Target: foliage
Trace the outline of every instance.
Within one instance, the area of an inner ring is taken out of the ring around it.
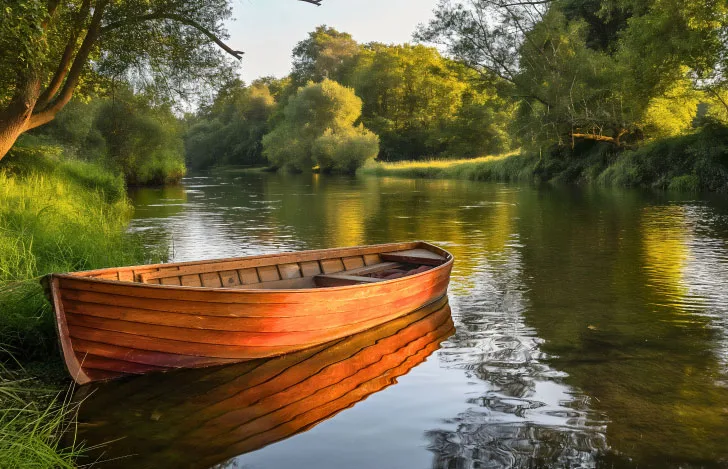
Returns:
[[[484,181],[529,181],[533,179],[534,169],[538,163],[538,158],[531,155],[521,155],[517,153],[507,153],[500,155],[494,155],[475,158],[455,160],[404,161],[389,163],[378,163],[367,165],[360,170],[361,174],[368,174],[412,178],[453,179],[462,179]]]
[[[62,272],[140,263],[146,258],[139,239],[124,233],[131,211],[121,178],[98,165],[76,161],[61,161],[41,154],[36,150],[19,145],[3,162],[0,168],[0,344],[12,347],[21,360],[55,355],[56,343],[52,314],[38,282],[39,277],[51,272]]]
[[[703,191],[728,192],[728,127],[710,120],[699,132],[654,141],[634,150],[616,152],[612,144],[597,142],[582,142],[572,151],[580,157],[565,153],[564,149],[555,149],[553,154],[547,155],[525,152],[520,154],[508,153],[503,155],[461,160],[408,161],[393,163],[379,163],[365,166],[360,173],[386,176],[487,180],[492,181],[526,181],[560,183],[587,183],[613,187],[635,187],[692,192]]]
[[[418,30],[418,39],[443,45],[450,55],[487,76],[496,76],[511,84],[520,106],[518,125],[526,131],[523,143],[548,144],[572,144],[579,139],[606,141],[618,146],[643,138],[671,135],[688,130],[686,114],[695,109],[695,100],[685,87],[708,88],[719,82],[720,59],[725,56],[726,6],[723,2],[660,0],[579,1],[573,0],[556,0],[549,2],[514,2],[510,0],[478,0],[471,2],[441,0],[432,22]],[[686,100],[687,107],[680,109],[680,100]]]
[[[386,161],[418,158],[429,155],[463,156],[502,151],[508,147],[503,124],[508,117],[508,105],[500,107],[493,88],[476,82],[473,73],[460,65],[443,58],[435,49],[422,46],[401,45],[389,46],[373,43],[363,48],[346,84],[350,84],[364,102],[362,122],[381,137],[382,146],[379,158]],[[472,128],[472,119],[486,118]]]
[[[60,440],[63,433],[68,430],[68,421],[72,416],[73,409],[64,402],[59,402],[57,391],[23,375],[0,367],[0,453],[3,457],[0,461],[0,468],[64,468],[71,469],[76,467],[75,462],[82,452],[80,447],[61,447]]]
[[[268,134],[263,138],[264,154],[272,165],[294,171],[307,171],[317,165],[324,171],[339,171],[352,172],[367,159],[374,158],[378,152],[378,138],[362,126],[355,127],[354,123],[360,116],[362,103],[352,90],[327,79],[317,84],[312,83],[301,89],[289,101],[283,110],[283,120]],[[346,151],[352,151],[351,155],[346,155]]]
[[[310,81],[319,82],[326,78],[338,81],[343,81],[343,77],[352,64],[359,52],[359,45],[348,33],[340,32],[333,28],[323,25],[316,28],[316,30],[310,33],[308,38],[298,43],[293,50],[293,69],[291,75],[294,88],[304,86]]]
[[[105,141],[109,161],[114,167],[119,168],[129,185],[167,184],[177,182],[185,175],[184,153],[181,126],[168,107],[151,107],[138,97],[122,95],[122,99],[108,99],[101,105],[93,123],[93,127]]]
[[[263,164],[265,160],[262,155],[262,138],[269,130],[268,122],[277,104],[270,89],[276,81],[258,81],[247,87],[237,79],[220,89],[212,104],[202,109],[194,118],[190,119],[190,126],[185,138],[186,158],[191,168],[200,168],[218,165],[252,165]]]

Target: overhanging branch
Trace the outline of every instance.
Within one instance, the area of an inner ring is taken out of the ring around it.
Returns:
[[[130,18],[109,24],[101,28],[101,35],[122,27],[147,21],[166,19],[174,21],[193,27],[205,35],[226,52],[239,60],[242,59],[243,51],[235,50],[230,47],[226,44],[213,32],[194,20],[180,14],[164,12],[157,12]],[[297,0],[303,2],[321,6],[323,0]]]

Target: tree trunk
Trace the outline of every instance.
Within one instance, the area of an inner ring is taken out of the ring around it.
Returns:
[[[40,93],[40,81],[36,78],[31,76],[27,76],[11,101],[6,108],[0,111],[0,161],[6,155],[20,135],[26,131],[36,103]]]

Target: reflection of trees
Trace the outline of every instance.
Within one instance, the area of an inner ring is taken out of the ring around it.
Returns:
[[[690,294],[696,290],[689,280],[690,265],[695,261],[694,233],[682,207],[662,204],[649,205],[625,194],[584,193],[581,199],[555,191],[547,197],[522,201],[521,206],[519,232],[525,239],[523,250],[523,276],[530,308],[524,312],[525,320],[546,341],[542,349],[554,357],[549,362],[553,367],[568,372],[566,382],[594,398],[592,406],[609,416],[607,435],[610,449],[628,455],[639,466],[667,458],[677,466],[728,458],[728,447],[718,435],[728,435],[728,420],[724,410],[728,405],[728,389],[716,383],[721,371],[716,355],[717,335],[703,311],[702,299]],[[712,290],[721,289],[713,280],[692,278]],[[713,256],[726,256],[715,250]]]

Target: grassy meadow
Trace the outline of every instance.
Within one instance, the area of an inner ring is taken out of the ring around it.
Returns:
[[[0,164],[0,357],[0,467],[73,467],[79,449],[59,447],[60,436],[71,419],[66,418],[74,411],[65,402],[69,384],[59,354],[52,311],[38,281],[47,273],[81,270],[159,260],[159,256],[147,252],[138,238],[125,232],[132,210],[121,176],[98,164],[64,159],[60,147],[17,147]]]

